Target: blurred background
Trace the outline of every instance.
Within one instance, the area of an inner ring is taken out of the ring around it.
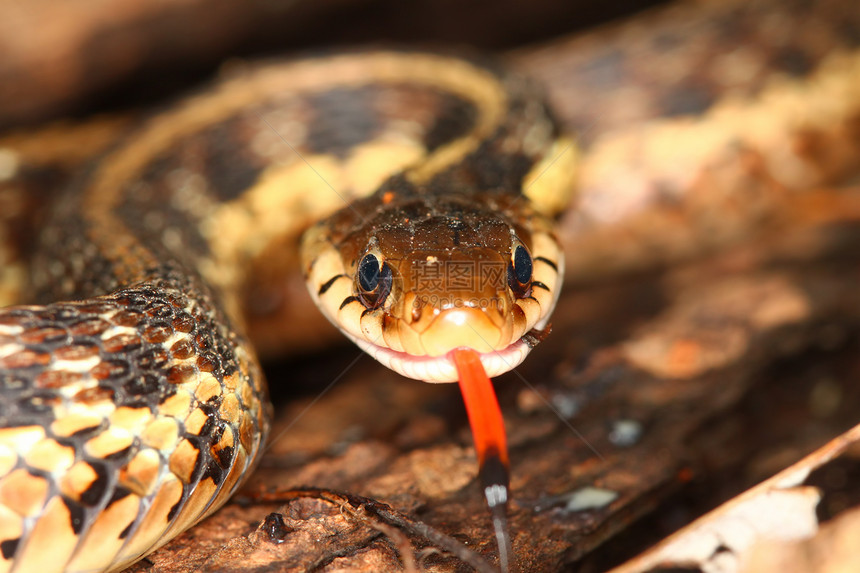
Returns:
[[[222,0],[215,3],[196,0],[123,1],[119,0],[72,0],[64,3],[52,0],[3,0],[0,4],[0,126],[26,123],[70,113],[81,113],[151,100],[210,75],[225,58],[270,55],[374,42],[473,47],[496,51],[569,33],[656,3],[640,0],[601,2],[538,0],[533,2],[468,0],[464,1],[329,0],[318,2],[287,0]]]

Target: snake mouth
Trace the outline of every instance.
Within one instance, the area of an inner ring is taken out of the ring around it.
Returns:
[[[418,356],[384,347],[354,336],[347,332],[347,336],[369,355],[382,364],[403,376],[414,379],[432,383],[456,382],[458,378],[458,371],[449,353],[438,356]],[[512,370],[522,362],[531,350],[533,345],[528,343],[523,336],[503,349],[486,352],[477,352],[487,375],[491,378]]]

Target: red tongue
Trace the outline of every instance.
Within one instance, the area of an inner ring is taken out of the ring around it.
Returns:
[[[458,348],[451,351],[450,355],[458,371],[460,388],[469,418],[479,464],[479,475],[487,503],[490,508],[499,552],[500,567],[503,572],[509,572],[513,554],[507,525],[506,510],[509,493],[509,464],[505,430],[502,416],[493,386],[482,365],[479,354],[474,350],[467,348]]]
[[[478,353],[471,348],[458,348],[450,352],[459,376],[459,384],[470,422],[479,463],[483,467],[488,457],[496,456],[507,469],[508,466],[508,456],[504,423],[491,381],[485,372]]]

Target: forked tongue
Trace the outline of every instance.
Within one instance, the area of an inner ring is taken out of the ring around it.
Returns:
[[[479,476],[486,500],[491,512],[499,553],[501,571],[509,572],[512,555],[512,546],[507,524],[507,504],[509,488],[509,460],[503,419],[493,386],[482,365],[479,354],[475,350],[465,347],[454,349],[450,354],[458,372],[460,389],[464,400],[471,428],[479,465]]]

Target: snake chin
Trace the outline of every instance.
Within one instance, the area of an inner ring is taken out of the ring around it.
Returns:
[[[418,356],[393,350],[353,336],[346,332],[349,338],[377,361],[405,377],[432,383],[457,382],[458,376],[456,367],[449,355],[433,356]],[[533,347],[521,338],[503,349],[478,353],[486,374],[491,378],[512,370],[522,362]]]

